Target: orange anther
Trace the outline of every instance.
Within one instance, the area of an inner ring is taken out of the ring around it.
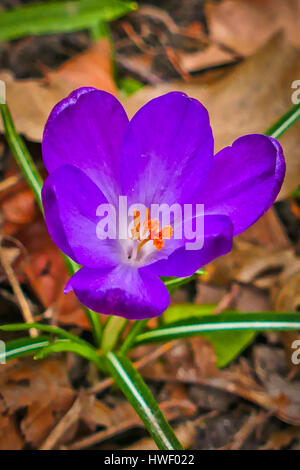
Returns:
[[[139,253],[141,249],[147,242],[151,240],[153,241],[153,245],[157,250],[161,250],[164,245],[164,239],[168,239],[172,238],[173,230],[171,226],[166,226],[159,230],[160,226],[160,223],[158,219],[150,220],[150,211],[147,207],[145,214],[145,219],[143,225],[143,239],[141,239],[141,235],[140,230],[141,226],[140,221],[140,212],[137,210],[134,211],[134,228],[131,229],[132,237],[134,239],[138,239],[141,243],[137,247],[137,253]]]
[[[170,226],[166,226],[164,227],[163,227],[160,233],[161,234],[161,238],[164,239],[170,239],[172,236],[173,232],[173,228]]]
[[[138,210],[134,210],[133,219],[134,226],[131,230],[132,236],[133,239],[137,239],[140,240],[140,213]]]
[[[158,251],[159,251],[163,248],[164,244],[164,241],[161,239],[154,239],[153,242],[153,244]]]

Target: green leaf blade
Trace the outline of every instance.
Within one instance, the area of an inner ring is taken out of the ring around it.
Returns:
[[[116,0],[73,0],[75,1],[55,2],[46,2],[33,5],[27,5],[10,10],[0,12],[0,40],[12,40],[29,35],[37,35],[76,31],[89,28],[100,22],[112,21],[121,17],[137,8],[137,4],[133,2],[120,1]]]
[[[167,326],[148,331],[137,336],[135,345],[170,341],[175,339],[186,338],[201,335],[208,332],[223,331],[235,331],[248,330],[252,331],[277,330],[296,330],[300,329],[300,314],[296,313],[284,313],[265,312],[261,313],[227,313],[209,316],[201,318],[191,319],[183,324],[181,323],[170,324]]]
[[[265,133],[265,134],[269,136],[277,139],[281,137],[300,117],[300,103],[296,104],[288,109],[288,111],[281,116]]]
[[[50,338],[46,336],[40,336],[33,338],[29,337],[14,339],[16,340],[7,341],[5,344],[5,351],[1,350],[0,355],[0,364],[4,363],[8,360],[13,359],[17,357],[23,356],[27,356],[33,354],[37,351],[51,343],[50,342]]]
[[[112,376],[143,422],[146,428],[154,440],[159,449],[164,450],[179,450],[183,448],[174,433],[171,427],[165,418],[151,392],[140,375],[133,366],[128,358],[120,354],[117,355],[111,352],[104,356],[106,366]]]
[[[203,332],[201,335],[209,340],[213,345],[217,358],[217,366],[220,368],[224,367],[239,355],[252,341],[256,335],[256,331],[246,330],[241,331],[225,332],[220,331],[212,332]],[[199,305],[190,303],[192,304],[176,304],[169,307],[163,314],[163,324],[166,325],[179,323],[181,324],[185,324],[191,320],[196,322],[207,315],[212,315],[212,320],[214,317],[214,311],[217,305],[213,304]]]
[[[114,349],[117,344],[124,329],[128,321],[126,318],[114,316],[110,316],[107,320],[106,324],[103,331],[101,343],[101,349],[104,355],[105,354]]]
[[[102,363],[100,358],[96,350],[89,346],[73,342],[69,340],[60,340],[47,345],[38,351],[38,352],[34,357],[34,359],[43,359],[51,354],[65,352],[70,352],[81,356],[90,361],[94,362],[98,369],[102,369]]]
[[[44,332],[51,333],[59,337],[59,338],[63,338],[68,339],[83,345],[88,345],[88,343],[75,335],[61,328],[43,324],[36,322],[31,323],[18,323],[12,324],[0,325],[0,330],[5,331],[20,331],[29,330],[32,328],[36,328],[36,329]]]
[[[198,269],[193,275],[186,277],[161,278],[168,290],[171,295],[176,289],[177,289],[183,285],[184,285],[197,278],[197,277],[205,274],[205,271],[202,269]]]

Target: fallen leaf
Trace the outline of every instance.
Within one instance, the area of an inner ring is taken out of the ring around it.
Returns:
[[[26,224],[32,221],[36,217],[38,213],[38,209],[36,205],[33,193],[30,189],[27,189],[16,193],[6,198],[3,202],[1,206],[3,212],[5,217],[5,221],[15,224]]]
[[[278,286],[277,282],[281,273],[295,265],[296,259],[292,246],[286,235],[282,225],[272,207],[267,213],[252,226],[235,238],[232,251],[226,255],[217,259],[206,268],[207,274],[196,281],[199,287],[199,295],[208,289],[206,286],[208,282],[214,284],[214,290],[218,289],[219,295],[218,301],[220,302],[221,286],[225,286],[235,281],[243,284],[239,294],[231,304],[231,308],[236,308],[243,311],[242,305],[246,306],[245,310],[262,311],[270,309],[271,305],[266,299],[266,294],[261,292],[257,289],[246,289],[244,284],[248,284],[252,283],[255,288],[265,289],[272,288],[276,284],[276,291],[278,294]],[[197,302],[201,301],[200,296]],[[256,302],[259,308],[255,307]]]
[[[19,450],[24,447],[25,443],[17,427],[16,421],[15,417],[7,415],[7,410],[4,403],[0,397],[0,419],[1,423],[0,430],[0,450]]]
[[[253,352],[255,368],[256,373],[262,382],[268,394],[274,402],[278,403],[281,409],[279,413],[280,416],[283,420],[296,425],[299,425],[300,421],[300,380],[288,381],[287,377],[289,370],[289,365],[284,350],[277,348],[271,348],[264,345],[260,345],[253,348]]]
[[[298,272],[288,277],[284,276],[280,279],[278,285],[274,286],[274,306],[276,311],[280,311],[293,312],[299,311],[300,307],[300,270]],[[300,263],[300,259],[298,259],[298,269]]]
[[[180,82],[165,84],[154,87],[147,86],[123,102],[130,117],[150,99],[174,90],[179,90],[200,101],[206,106],[209,111],[217,151],[231,144],[235,139],[244,134],[255,133],[262,133],[292,106],[291,97],[292,92],[291,85],[295,78],[300,76],[300,50],[290,45],[282,35],[278,35],[254,55],[236,66],[232,72],[221,79],[206,86],[198,84],[197,80],[188,83]],[[294,190],[298,187],[300,178],[300,161],[299,157],[300,139],[300,121],[298,121],[279,139],[284,150],[287,166],[287,174],[279,198],[287,197]]]
[[[192,72],[199,71],[206,68],[213,67],[221,65],[229,64],[237,59],[236,55],[221,48],[216,44],[211,44],[207,48],[191,53],[181,53],[179,57],[181,67],[188,72]]]
[[[72,324],[86,328],[89,326],[84,312],[73,292],[66,295],[63,293],[63,289],[70,276],[67,271],[63,260],[57,248],[50,238],[42,218],[40,218],[25,227],[22,231],[18,232],[18,238],[26,248],[28,255],[26,261],[23,262],[22,267],[29,281],[32,288],[42,304],[46,308],[52,307],[54,312],[53,316],[55,320],[62,324]]]
[[[292,247],[291,243],[287,237],[284,227],[276,213],[275,209],[271,208],[270,210],[253,225],[244,232],[238,236],[238,240],[243,240],[258,245],[267,246],[272,249],[287,249]]]
[[[89,49],[69,60],[54,72],[48,72],[44,79],[32,79],[16,80],[10,72],[4,71],[0,71],[0,79],[4,81],[6,85],[6,89],[7,103],[9,107],[16,127],[19,133],[24,134],[29,140],[40,142],[42,138],[43,129],[49,114],[56,103],[68,95],[71,91],[82,86],[92,86],[102,89],[111,93],[116,94],[116,89],[113,77],[113,73],[111,61],[111,47],[108,39],[102,38],[93,44]],[[0,128],[3,131],[3,126],[1,121]]]
[[[22,433],[28,443],[37,446],[43,441],[57,421],[62,417],[73,401],[75,395],[69,383],[66,370],[65,364],[64,360],[49,359],[42,361],[36,362],[30,359],[11,362],[1,367],[0,381],[1,393],[6,410],[7,416],[13,417],[18,410],[25,408],[26,412],[21,422],[21,427]]]
[[[290,42],[296,46],[300,46],[300,31],[299,27],[300,15],[300,0],[224,0],[217,3],[211,1],[207,2],[205,6],[206,18],[210,34],[210,39],[215,42],[220,43],[238,53],[245,56],[252,54],[261,47],[279,30],[284,30]]]
[[[192,422],[188,421],[185,423],[183,423],[176,427],[174,431],[177,437],[185,449],[191,448],[194,444],[196,437],[196,425]],[[157,447],[152,438],[144,438],[132,445],[124,448],[123,450],[131,451],[142,450],[157,450]]]
[[[102,89],[114,94],[116,93],[116,87],[113,78],[113,73],[111,59],[111,46],[109,40],[103,38],[93,43],[86,51],[85,51],[77,55],[69,60],[54,72],[47,72],[46,77],[50,83],[60,85],[65,82],[74,89],[80,86],[90,86]]]
[[[288,429],[273,433],[265,444],[258,449],[261,450],[279,450],[283,447],[288,447],[294,439],[300,440],[300,429],[297,427],[289,427]]]

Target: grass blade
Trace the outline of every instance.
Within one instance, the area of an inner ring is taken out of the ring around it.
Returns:
[[[274,123],[265,133],[267,135],[277,139],[281,137],[300,117],[300,104],[297,104],[293,106]]]
[[[158,448],[162,450],[178,450],[183,449],[169,424],[166,420],[150,390],[132,364],[129,359],[122,355],[117,355],[111,352],[104,356],[106,366],[112,376],[143,422],[146,428],[154,440]]]
[[[156,329],[151,330],[141,334],[136,337],[135,345],[160,342],[165,342],[177,339],[190,337],[200,335],[205,332],[220,331],[232,331],[251,330],[255,331],[272,330],[296,330],[300,329],[300,314],[296,313],[282,313],[264,312],[262,313],[222,314],[189,321],[184,324],[179,323]]]
[[[61,338],[68,339],[83,345],[89,345],[87,342],[63,329],[58,327],[54,327],[36,322],[32,323],[20,323],[1,325],[0,330],[5,331],[19,331],[30,330],[31,328],[35,328],[39,330],[44,332],[51,333]]]
[[[137,8],[137,3],[117,0],[73,0],[75,1],[55,2],[45,2],[33,5],[27,5],[9,10],[0,12],[0,40],[13,40],[28,35],[37,35],[55,33],[68,32],[91,28],[102,22],[111,21],[116,19]]]
[[[79,355],[90,361],[94,363],[98,369],[102,370],[102,362],[99,355],[97,354],[96,350],[89,346],[73,342],[69,340],[64,340],[62,341],[57,341],[53,343],[47,345],[38,351],[38,352],[34,357],[34,359],[42,359],[54,353],[67,352],[71,352],[75,354]]]
[[[199,276],[205,274],[205,270],[201,269],[198,269],[193,275],[186,277],[180,277],[162,278],[162,280],[170,293],[173,293],[176,289],[185,284],[195,279]]]
[[[107,320],[106,324],[103,330],[101,345],[101,349],[104,355],[105,354],[114,349],[117,344],[122,333],[125,327],[128,322],[128,320],[122,317],[110,316]]]
[[[256,335],[256,332],[252,330],[243,330],[239,331],[222,331],[202,332],[202,334],[213,345],[217,358],[217,366],[222,369],[238,356],[252,342]],[[192,303],[172,304],[164,313],[162,317],[162,324],[159,326],[166,326],[170,324],[174,325],[180,322],[180,324],[187,324],[191,320],[196,323],[204,317],[210,315],[213,320],[214,316],[214,312],[217,304],[205,304],[199,305]],[[242,313],[238,311],[227,311],[223,313]]]
[[[7,360],[22,356],[26,356],[32,354],[37,351],[46,346],[50,343],[50,337],[44,336],[37,336],[39,337],[31,338],[33,337],[20,338],[13,340],[5,342],[5,351],[1,347],[0,358],[0,364],[4,364]]]
[[[149,321],[149,319],[145,319],[143,320],[139,320],[134,322],[129,332],[123,342],[120,349],[120,353],[124,355],[130,350],[132,346],[135,341],[136,336],[137,336],[142,332],[146,325]]]

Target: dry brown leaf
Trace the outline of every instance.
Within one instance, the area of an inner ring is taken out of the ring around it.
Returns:
[[[96,426],[103,426],[107,427],[112,426],[114,421],[113,414],[113,410],[103,403],[102,401],[93,399],[88,406],[86,406],[81,414],[81,418],[91,429],[95,430]]]
[[[292,247],[291,243],[288,239],[283,226],[273,207],[253,225],[246,230],[245,232],[241,233],[238,237],[239,240],[243,240],[257,245],[258,244],[279,250],[288,249]]]
[[[300,431],[299,427],[289,427],[288,429],[273,433],[265,444],[258,449],[261,450],[279,450],[283,447],[288,447],[291,443],[292,441],[296,439],[299,441],[300,437]]]
[[[221,48],[217,44],[213,44],[202,50],[191,53],[181,53],[179,58],[181,67],[188,72],[192,72],[199,71],[206,68],[232,63],[236,59],[235,55]]]
[[[233,365],[228,369],[219,372],[214,376],[203,376],[199,375],[197,368],[193,367],[186,369],[181,368],[175,373],[170,373],[166,365],[161,365],[159,372],[155,363],[154,365],[143,370],[143,376],[151,380],[165,381],[171,383],[184,383],[201,385],[226,392],[243,398],[258,405],[263,408],[269,410],[282,420],[296,425],[300,425],[299,381],[295,384],[290,384],[284,379],[272,381],[272,395],[252,378],[242,365]]]
[[[188,83],[178,82],[152,87],[148,86],[126,100],[124,104],[130,117],[143,105],[149,100],[162,94],[175,90],[182,91],[199,100],[206,106],[209,112],[216,144],[216,151],[232,143],[235,139],[244,134],[255,133],[262,133],[291,106],[291,84],[300,74],[300,51],[289,44],[282,35],[278,35],[253,56],[236,66],[232,73],[228,74],[220,80],[207,86],[199,85],[196,80]],[[299,121],[284,134],[280,140],[285,153],[287,164],[287,174],[279,197],[284,198],[298,187],[300,178],[300,161],[299,157],[300,139],[300,123]]]
[[[210,282],[218,286],[225,286],[234,281],[245,284],[252,284],[256,287],[262,289],[272,288],[276,284],[276,292],[278,295],[278,279],[282,271],[295,266],[296,258],[293,252],[292,247],[276,214],[272,207],[261,219],[243,233],[236,237],[232,251],[226,255],[217,259],[207,267],[207,274],[198,280],[199,287],[204,282]],[[268,310],[271,306],[267,298],[266,293],[257,289],[246,289],[244,285],[235,299],[233,306],[239,310],[245,310],[241,307],[246,305],[246,310],[261,311]],[[205,292],[200,296],[200,291],[197,302],[201,302],[201,298]],[[219,301],[220,297],[216,299]]]
[[[188,421],[181,424],[175,429],[175,433],[178,439],[181,443],[185,449],[193,448],[191,447],[194,446],[196,437],[196,431],[197,431],[195,423]],[[152,438],[145,438],[140,440],[134,444],[123,449],[124,450],[136,451],[137,450],[157,450],[157,447]]]
[[[290,42],[296,46],[300,46],[300,30],[299,26],[300,18],[300,0],[224,0],[219,3],[210,1],[205,4],[206,16],[211,40],[222,44],[236,52],[242,55],[247,56],[252,54],[261,47],[279,30],[284,30],[286,35]]]
[[[6,411],[7,416],[13,417],[15,412],[21,409],[26,409],[26,413],[21,423],[21,430],[27,442],[37,446],[43,441],[57,421],[61,418],[70,406],[74,398],[75,394],[71,387],[67,376],[65,362],[52,359],[36,362],[30,359],[11,362],[1,367],[0,376],[0,380],[1,394]]]
[[[210,341],[203,337],[190,338],[189,342],[190,342],[194,357],[194,362],[198,370],[198,374],[202,376],[213,376],[218,373],[217,362],[217,357],[213,346]]]
[[[113,77],[113,73],[111,61],[111,49],[108,39],[101,39],[96,42],[86,51],[76,56],[68,61],[56,71],[48,73],[45,79],[36,79],[16,80],[10,72],[4,71],[0,71],[0,79],[6,83],[7,97],[7,103],[10,109],[16,127],[18,131],[26,136],[30,140],[40,142],[42,138],[43,130],[45,123],[50,112],[56,103],[65,97],[76,88],[83,86],[92,86],[102,89],[111,93],[116,94],[116,89]],[[3,130],[2,123],[0,123],[0,129]]]
[[[289,371],[289,364],[283,350],[278,348],[273,348],[263,345],[258,345],[253,350],[254,362],[256,374],[257,374],[264,386],[270,398],[279,404],[281,409],[279,412],[281,419],[298,426],[300,422],[300,380],[290,381],[286,378]]]
[[[30,189],[26,189],[15,193],[4,200],[1,207],[5,217],[5,221],[14,224],[26,224],[30,222],[37,216],[38,212],[38,208],[36,205],[33,193]]]
[[[49,72],[46,76],[50,83],[60,85],[65,82],[72,86],[73,88],[77,88],[80,86],[90,86],[103,89],[113,94],[116,94],[116,86],[113,77],[113,72],[111,60],[111,48],[109,40],[103,38],[93,43],[86,51],[85,51],[69,60],[54,72]]]
[[[27,225],[22,231],[18,233],[18,238],[24,245],[29,254],[22,267],[28,279],[33,290],[45,308],[53,307],[54,313],[54,319],[63,324],[74,324],[86,328],[89,326],[84,312],[73,292],[66,295],[63,293],[63,289],[69,278],[64,262],[57,248],[50,238],[45,225],[42,219],[38,219],[32,223]]]
[[[17,427],[15,418],[12,416],[8,416],[6,412],[7,411],[4,402],[0,397],[0,424],[1,422],[0,431],[0,450],[19,450],[24,447],[25,443]]]
[[[289,312],[293,312],[299,311],[300,305],[300,271],[286,278],[281,279],[281,284],[279,284],[280,287],[274,285],[274,307],[276,311],[284,312],[283,311]],[[299,260],[298,258],[298,268],[299,266]]]

